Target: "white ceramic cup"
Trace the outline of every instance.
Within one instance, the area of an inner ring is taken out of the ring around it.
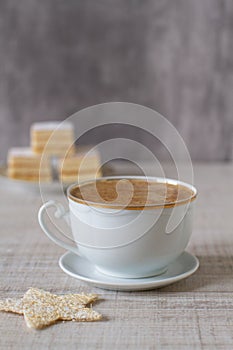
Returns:
[[[148,181],[166,182],[167,183],[184,186],[192,191],[192,195],[189,200],[177,202],[174,204],[162,206],[147,206],[143,209],[132,210],[125,208],[121,210],[113,208],[103,205],[99,207],[90,203],[86,204],[75,200],[71,195],[71,191],[77,184],[72,185],[68,188],[67,193],[69,204],[69,212],[66,212],[64,208],[59,202],[51,200],[43,205],[40,209],[38,215],[39,222],[42,229],[49,238],[60,246],[86,258],[95,265],[96,269],[108,275],[126,278],[135,278],[152,276],[160,274],[166,271],[167,267],[184,251],[189,241],[192,231],[192,224],[194,201],[197,195],[195,187],[186,183],[176,180],[152,177],[134,176],[117,176],[102,178],[96,180],[111,179],[142,179]],[[56,207],[55,217],[64,217],[71,227],[73,238],[73,243],[66,243],[67,240],[59,237],[49,229],[45,221],[45,213],[48,207]]]

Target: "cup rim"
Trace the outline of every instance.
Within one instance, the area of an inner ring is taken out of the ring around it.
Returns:
[[[194,186],[182,181],[174,179],[164,177],[164,178],[153,176],[142,176],[126,175],[128,176],[120,175],[115,176],[105,176],[82,181],[78,183],[74,183],[70,185],[67,189],[67,195],[68,199],[74,202],[88,206],[95,207],[99,207],[109,209],[114,209],[135,210],[154,209],[169,208],[190,203],[196,199],[198,193],[196,188]],[[148,203],[140,205],[134,205],[136,206],[131,205],[124,207],[124,205],[116,204],[110,204],[94,202],[78,198],[72,195],[71,192],[72,189],[77,186],[81,186],[89,183],[106,180],[110,180],[113,179],[120,179],[118,180],[127,179],[132,179],[130,180],[136,179],[149,181],[153,181],[171,184],[174,185],[181,185],[191,190],[192,192],[192,196],[188,198],[164,204],[148,204]]]

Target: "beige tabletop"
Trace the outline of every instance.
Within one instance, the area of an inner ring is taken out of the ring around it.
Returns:
[[[30,190],[11,189],[1,183],[0,192],[0,227],[1,231],[0,258],[0,298],[21,297],[30,286],[41,288],[58,294],[67,293],[90,292],[99,293],[101,300],[95,305],[95,309],[104,315],[104,321],[89,323],[66,322],[57,324],[40,331],[31,330],[26,327],[22,316],[0,312],[0,349],[112,349],[225,349],[233,349],[233,206],[232,202],[233,192],[233,164],[196,164],[194,168],[195,172],[195,183],[199,191],[193,234],[187,250],[198,257],[200,261],[200,267],[196,273],[190,277],[174,284],[160,289],[140,292],[117,292],[98,289],[66,275],[58,266],[58,259],[65,251],[53,243],[42,233],[37,220],[37,213],[42,201],[39,194]],[[115,167],[119,173],[128,170],[120,165]]]

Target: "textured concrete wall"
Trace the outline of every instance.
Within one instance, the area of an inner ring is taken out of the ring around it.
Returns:
[[[1,160],[5,157],[7,149],[12,146],[29,144],[29,123],[38,120],[62,119],[84,107],[107,101],[129,101],[152,107],[167,117],[176,127],[184,139],[193,158],[197,160],[232,160],[233,127],[233,0],[116,0],[85,1],[69,0],[0,0],[0,140]],[[91,136],[91,142],[113,135],[113,131],[102,128],[96,136]],[[118,130],[119,137],[124,132],[120,126]]]

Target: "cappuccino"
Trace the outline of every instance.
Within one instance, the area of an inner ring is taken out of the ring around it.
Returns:
[[[156,207],[168,207],[191,201],[195,196],[194,192],[191,189],[180,184],[175,184],[167,182],[162,182],[150,180],[131,178],[120,178],[103,179],[88,182],[73,187],[70,191],[69,195],[71,199],[77,202],[85,204],[90,204],[96,206],[102,206],[112,208],[137,209]]]

